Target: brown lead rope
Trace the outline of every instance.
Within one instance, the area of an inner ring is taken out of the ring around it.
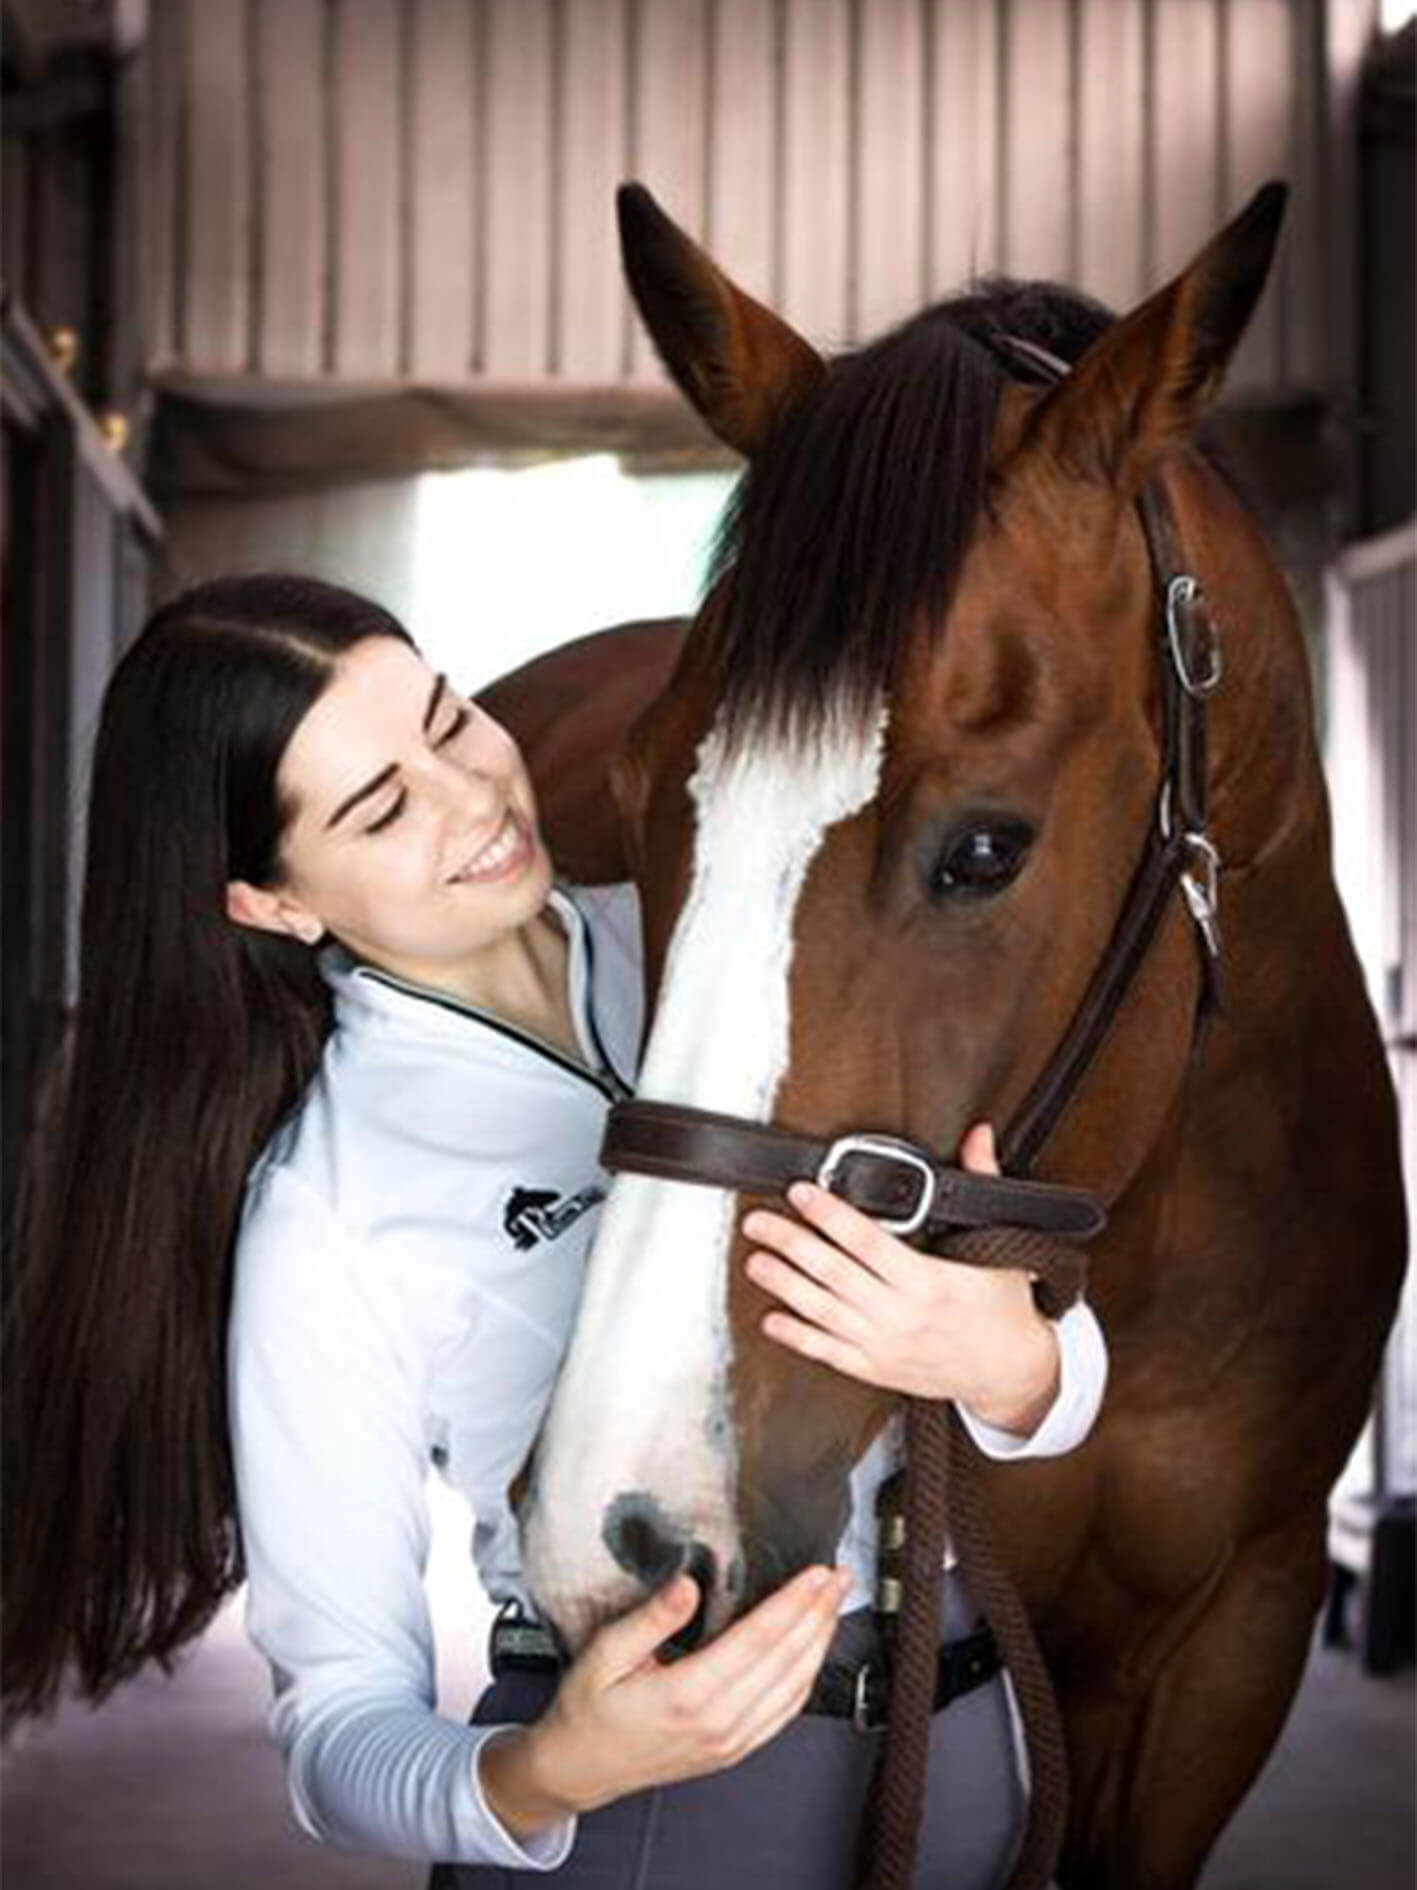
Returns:
[[[890,1716],[864,1829],[862,1890],[909,1890],[923,1809],[938,1641],[940,1592],[947,1527],[951,1534],[975,1599],[992,1627],[1009,1673],[1023,1722],[1031,1776],[1026,1833],[1005,1890],[1044,1890],[1061,1849],[1067,1816],[1067,1766],[1061,1719],[1047,1670],[1019,1594],[994,1553],[970,1440],[953,1406],[913,1398],[907,1402],[903,1561],[904,1591],[894,1653]],[[996,1227],[952,1236],[942,1249],[949,1258],[987,1267],[1021,1268],[1035,1274],[1040,1308],[1051,1317],[1058,1317],[1081,1291],[1086,1267],[1082,1255],[1050,1237],[1024,1228]]]
[[[902,1559],[903,1597],[892,1653],[889,1717],[861,1833],[861,1890],[909,1890],[924,1799],[939,1639],[939,1611],[945,1537],[949,1445],[944,1404],[913,1398],[907,1402]]]
[[[1064,1841],[1068,1810],[1068,1767],[1062,1719],[1053,1686],[1020,1595],[993,1550],[988,1519],[976,1471],[975,1447],[953,1406],[949,1411],[948,1515],[951,1536],[974,1597],[995,1633],[1020,1713],[1029,1765],[1028,1812],[1023,1841],[1005,1890],[1041,1890],[1050,1883]]]

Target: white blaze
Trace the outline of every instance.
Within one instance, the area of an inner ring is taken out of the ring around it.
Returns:
[[[578,1321],[542,1438],[525,1540],[533,1589],[576,1642],[595,1618],[637,1599],[636,1585],[618,1568],[601,1539],[607,1508],[621,1494],[648,1494],[669,1522],[714,1552],[721,1581],[737,1563],[736,1463],[726,1382],[731,1359],[726,1268],[738,1203],[735,1193],[623,1174],[611,1188],[591,1257]],[[670,944],[657,1014],[641,1073],[639,1096],[766,1121],[790,1055],[789,985],[795,911],[806,873],[828,830],[875,797],[884,742],[884,710],[860,726],[832,723],[816,745],[799,752],[775,745],[731,754],[717,728],[705,738],[689,788],[698,816],[692,885]],[[717,1626],[730,1605],[720,1592],[709,1621]]]

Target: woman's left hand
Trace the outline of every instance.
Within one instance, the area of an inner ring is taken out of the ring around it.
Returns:
[[[926,1399],[954,1399],[987,1423],[1022,1436],[1036,1429],[1057,1396],[1060,1352],[1052,1324],[1036,1309],[1027,1272],[976,1267],[920,1253],[836,1195],[804,1181],[787,1192],[800,1221],[760,1208],[745,1217],[744,1232],[755,1245],[747,1260],[748,1275],[787,1309],[770,1311],[762,1323],[767,1336],[807,1357],[867,1383]],[[961,1145],[961,1164],[977,1172],[998,1173],[992,1130],[982,1122],[970,1130]]]

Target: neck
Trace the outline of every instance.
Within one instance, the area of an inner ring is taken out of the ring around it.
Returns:
[[[467,1001],[493,1012],[514,1017],[536,1014],[563,1002],[565,989],[566,938],[559,922],[545,909],[534,918],[497,940],[464,964],[451,968],[451,988]]]
[[[549,904],[520,926],[514,927],[465,959],[453,961],[381,960],[383,968],[401,979],[456,998],[465,1003],[541,1034],[561,1038],[569,1015],[567,967],[568,939],[559,918]]]

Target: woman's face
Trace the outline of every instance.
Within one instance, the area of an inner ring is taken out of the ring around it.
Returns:
[[[538,832],[533,791],[519,752],[508,733],[429,668],[413,649],[393,638],[372,636],[340,658],[332,681],[298,726],[279,765],[278,788],[291,813],[282,841],[280,894],[297,912],[311,915],[302,936],[328,929],[359,957],[425,982],[439,982],[535,915],[545,903],[553,872]]]

